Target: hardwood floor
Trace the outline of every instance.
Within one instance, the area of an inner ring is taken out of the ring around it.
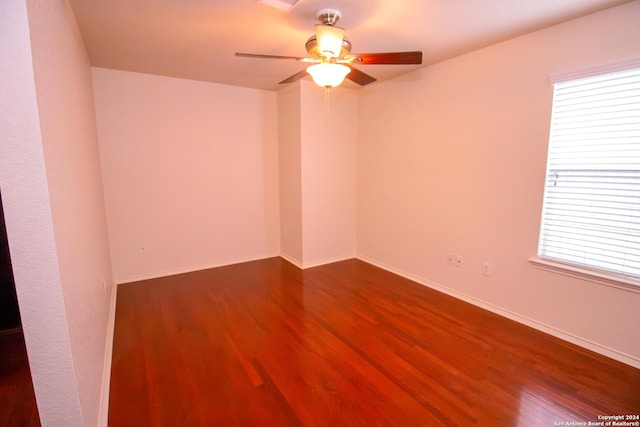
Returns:
[[[599,416],[640,414],[640,371],[483,310],[355,259],[301,271],[278,257],[259,261],[119,286],[118,293],[110,397],[109,426],[345,426],[349,425],[446,426],[552,426],[570,422],[599,422]]]
[[[8,331],[0,331],[0,425],[7,427],[17,427],[40,426],[38,413],[23,334],[20,329]]]

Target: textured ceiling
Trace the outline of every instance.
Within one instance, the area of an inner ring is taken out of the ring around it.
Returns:
[[[304,44],[313,33],[317,10],[325,8],[338,8],[343,15],[338,25],[346,29],[345,35],[353,44],[352,53],[361,53],[418,50],[423,51],[423,65],[361,65],[360,69],[381,81],[494,43],[627,2],[626,0],[301,0],[287,12],[253,0],[70,0],[91,61],[93,66],[215,82],[231,85],[272,90],[279,89],[278,82],[303,69],[305,64],[290,60],[235,58],[235,52],[298,56],[307,56]]]

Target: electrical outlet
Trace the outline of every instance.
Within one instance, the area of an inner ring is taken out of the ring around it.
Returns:
[[[462,256],[458,255],[455,255],[455,266],[459,268],[461,268],[463,265],[463,260]]]
[[[482,274],[486,276],[490,276],[491,274],[492,267],[490,263],[488,262],[483,262],[482,267]]]

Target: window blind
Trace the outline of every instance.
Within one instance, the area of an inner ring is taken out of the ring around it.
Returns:
[[[640,68],[555,83],[544,199],[538,251],[539,257],[630,277],[634,279],[640,278]]]

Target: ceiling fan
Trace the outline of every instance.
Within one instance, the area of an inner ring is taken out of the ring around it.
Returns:
[[[345,77],[362,86],[375,82],[375,78],[354,67],[354,64],[370,65],[385,64],[422,64],[422,51],[351,54],[351,43],[344,35],[344,29],[335,25],[342,15],[338,9],[322,9],[316,14],[321,23],[315,26],[316,33],[308,39],[305,46],[311,57],[304,57],[269,55],[244,53],[234,53],[239,57],[294,60],[314,64],[280,82],[282,84],[294,82],[310,74],[318,86],[329,88],[339,86],[343,81]]]

